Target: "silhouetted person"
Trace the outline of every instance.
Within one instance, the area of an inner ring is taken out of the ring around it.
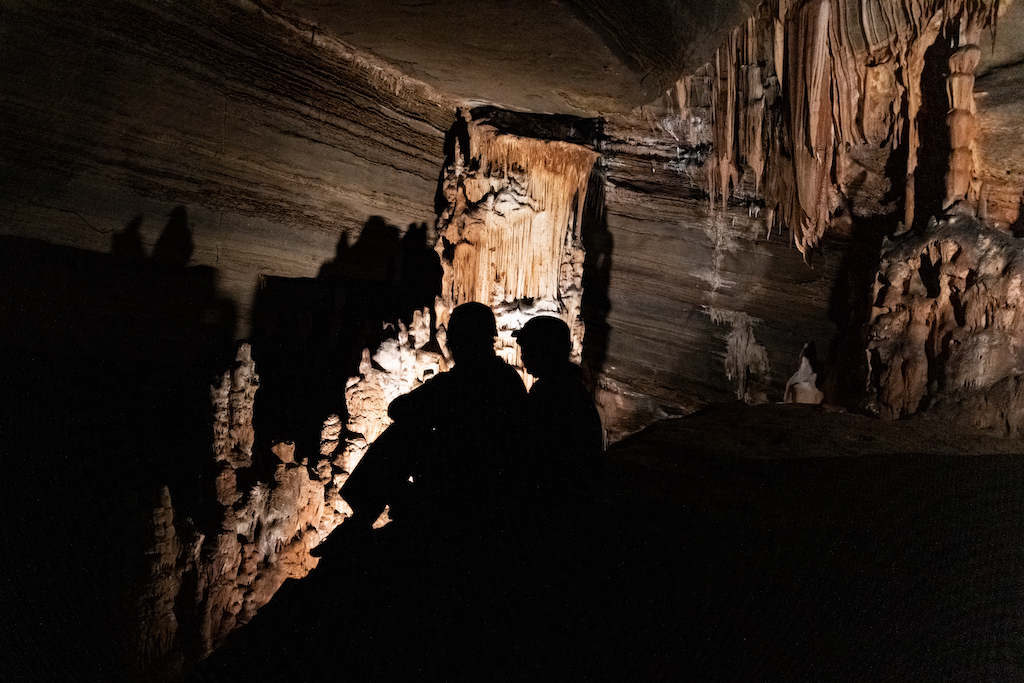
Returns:
[[[492,311],[484,304],[466,303],[452,311],[447,330],[447,342],[455,367],[390,403],[389,415],[395,423],[372,445],[345,485],[341,495],[352,505],[356,515],[345,523],[365,526],[373,522],[387,502],[396,524],[410,524],[437,531],[481,530],[498,522],[507,507],[509,481],[520,464],[519,438],[524,422],[526,391],[516,371],[495,355],[496,324]]]
[[[381,649],[367,660],[367,667],[390,666],[396,680],[411,680],[412,670],[395,673],[405,667],[450,679],[473,661],[478,666],[490,665],[483,653],[507,650],[503,611],[508,547],[506,524],[514,509],[508,483],[512,469],[520,465],[518,442],[524,421],[526,390],[517,372],[494,354],[496,324],[490,308],[473,302],[456,308],[449,319],[447,342],[455,366],[392,402],[388,412],[395,422],[372,444],[340,492],[355,512],[321,548],[328,567],[364,567],[341,582],[368,600],[366,621],[353,636]],[[377,532],[368,530],[387,503],[392,523]],[[372,635],[383,628],[388,632],[383,637]]]
[[[569,329],[565,322],[553,316],[539,316],[530,320],[519,330],[513,333],[521,348],[521,357],[526,370],[536,378],[528,397],[529,438],[538,477],[555,495],[590,493],[600,480],[603,445],[603,430],[599,416],[590,394],[584,384],[579,367],[570,361],[571,344]]]

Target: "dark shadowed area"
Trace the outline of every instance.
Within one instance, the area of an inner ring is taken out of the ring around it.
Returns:
[[[1023,662],[1018,640],[1024,623],[1024,471],[1020,442],[940,429],[927,422],[886,423],[821,407],[716,405],[690,417],[658,423],[611,448],[604,500],[593,508],[572,510],[544,526],[550,541],[511,548],[492,541],[466,573],[448,572],[444,581],[418,582],[439,567],[459,568],[458,560],[415,545],[389,548],[388,526],[346,558],[329,558],[304,582],[287,584],[250,626],[242,630],[195,675],[194,681],[321,680],[327,675],[357,681],[396,680],[795,681],[968,681],[1021,680]]]

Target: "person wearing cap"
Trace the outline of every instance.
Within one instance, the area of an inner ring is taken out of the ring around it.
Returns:
[[[536,464],[542,481],[554,495],[561,497],[592,493],[600,478],[603,446],[603,428],[591,395],[584,385],[580,368],[570,361],[571,344],[569,329],[565,322],[555,316],[539,316],[531,319],[513,335],[520,347],[523,366],[536,379],[530,390],[527,404],[531,436],[531,452],[536,454]]]

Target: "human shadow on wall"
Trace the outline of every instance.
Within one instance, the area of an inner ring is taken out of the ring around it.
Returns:
[[[369,218],[351,246],[346,233],[341,235],[334,258],[323,263],[316,278],[265,277],[255,299],[253,315],[253,355],[262,381],[253,416],[259,453],[265,453],[276,439],[296,442],[298,459],[318,454],[320,432],[324,419],[333,413],[346,420],[345,388],[348,378],[358,374],[363,349],[376,350],[385,339],[394,335],[397,321],[410,322],[414,310],[433,306],[434,297],[440,292],[441,262],[428,244],[427,225],[410,225],[404,234],[380,217]]]
[[[45,658],[55,679],[119,678],[118,667],[127,665],[133,594],[144,558],[151,492],[168,484],[177,510],[186,516],[196,509],[200,483],[195,475],[210,458],[210,384],[232,359],[236,320],[235,308],[217,294],[217,270],[203,266],[186,266],[184,246],[191,250],[191,230],[184,207],[173,210],[158,244],[166,244],[147,258],[140,234],[145,219],[139,215],[111,237],[111,253],[106,254],[12,236],[0,236],[0,316],[6,328],[0,339],[0,444],[5,472],[0,490],[4,550],[20,560],[5,570],[5,621],[19,636],[5,656],[22,660],[0,663],[0,669],[16,680],[24,667],[34,680],[48,679],[38,664]],[[159,253],[174,253],[176,258],[156,258]]]
[[[590,376],[597,376],[602,370],[607,354],[610,328],[607,321],[611,308],[609,295],[614,239],[608,227],[605,192],[605,174],[603,170],[595,166],[588,183],[587,197],[582,216],[581,238],[585,249],[584,271],[582,280],[583,294],[581,309],[586,328],[582,361]]]

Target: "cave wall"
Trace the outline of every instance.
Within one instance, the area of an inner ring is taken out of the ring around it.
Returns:
[[[0,162],[0,232],[107,254],[115,236],[134,231],[146,252],[151,251],[175,208],[184,207],[192,241],[190,264],[217,267],[217,287],[238,306],[237,336],[248,336],[250,308],[260,274],[311,278],[333,257],[343,232],[354,242],[366,220],[376,215],[403,231],[411,223],[431,222],[444,136],[455,110],[438,94],[300,24],[265,12],[257,3],[227,1],[180,6],[157,3],[17,3],[5,9],[2,29],[4,74],[0,88],[0,136],[5,152]]]
[[[129,622],[135,554],[147,533],[138,523],[164,498],[152,485],[196,477],[209,492],[208,376],[236,339],[254,334],[253,359],[262,364],[261,329],[289,329],[295,337],[342,334],[327,318],[344,318],[347,302],[394,283],[391,261],[410,223],[425,240],[443,204],[437,197],[458,104],[295,19],[285,19],[256,3],[228,0],[183,6],[131,2],[15,5],[5,9],[0,90],[0,239],[0,315],[7,325],[0,368],[13,410],[0,432],[6,452],[23,454],[12,467],[3,499],[12,553],[45,556],[45,576],[60,576],[62,566],[88,565],[96,569],[52,589],[51,597],[15,608],[17,624],[43,613],[23,637],[63,637],[73,640],[76,624]],[[844,207],[838,194],[818,192],[810,223],[778,221],[799,194],[794,177],[787,194],[765,181],[766,142],[788,143],[773,50],[749,61],[739,52],[762,42],[748,23],[710,67],[668,94],[664,103],[605,120],[591,145],[599,155],[584,194],[580,176],[567,184],[585,206],[578,237],[585,248],[581,310],[586,327],[582,360],[601,375],[599,397],[613,439],[660,415],[688,413],[714,400],[779,401],[804,345],[813,341],[828,363],[821,377],[827,400],[844,404],[857,388],[842,379],[854,375],[882,235],[904,218],[905,166],[891,171],[887,154],[905,148],[891,107],[869,141],[847,153],[859,180],[816,175],[859,200]],[[979,72],[989,96],[979,99],[979,158],[989,191],[974,196],[1010,232],[1017,217],[1020,178],[1010,145],[1000,145],[1017,112],[1014,67]],[[295,374],[291,365],[259,365],[268,391],[275,375],[297,374],[297,394],[323,368],[311,361]],[[199,516],[203,494],[173,487],[175,514]],[[29,587],[40,564],[14,569],[13,586]],[[943,183],[945,154],[937,154],[930,182]],[[72,652],[82,667],[100,669],[97,655]],[[757,64],[761,86],[736,86]],[[76,511],[78,527],[63,539],[68,510]],[[299,355],[313,345],[297,342],[281,353]],[[319,432],[325,414],[302,416]],[[20,364],[57,356],[62,364]],[[201,438],[182,439],[187,423]],[[523,142],[522,149],[558,146]],[[344,375],[331,379],[344,394]],[[211,363],[187,365],[199,354]]]
[[[7,151],[0,163],[0,234],[8,267],[5,319],[16,321],[15,347],[54,346],[61,330],[101,318],[111,292],[77,318],[62,291],[83,289],[94,266],[63,266],[40,288],[31,277],[49,262],[98,261],[96,253],[176,261],[189,265],[203,304],[146,312],[145,323],[162,331],[160,344],[124,342],[118,348],[141,355],[196,335],[195,326],[158,325],[203,310],[202,319],[217,318],[216,343],[253,334],[253,306],[261,288],[296,289],[338,263],[355,264],[366,255],[348,250],[374,219],[398,234],[408,226],[435,223],[444,144],[458,104],[294,17],[287,18],[257,3],[228,1],[175,9],[133,3],[13,6],[5,14],[0,136]],[[910,156],[921,156],[916,189],[928,184],[932,195],[913,198],[922,209],[941,207],[944,171],[954,153],[936,122],[949,107],[946,60],[964,40],[982,41],[976,100],[971,155],[970,197],[980,212],[1012,232],[1019,215],[1020,183],[1010,131],[1016,114],[1017,52],[991,43],[992,8],[928,5],[921,15],[889,28],[887,44],[872,24],[854,28],[836,3],[816,3],[832,32],[802,26],[808,9],[766,5],[733,33],[708,65],[676,83],[664,104],[609,118],[603,130],[601,182],[588,196],[599,203],[583,233],[587,256],[584,316],[589,329],[584,358],[620,388],[640,391],[673,412],[687,412],[712,399],[777,400],[804,342],[815,341],[823,351],[849,343],[851,316],[866,288],[859,260],[908,215],[918,224],[929,216],[901,198],[913,179]],[[807,114],[792,102],[810,106],[805,86],[814,74],[797,73],[800,40],[829,55],[810,66],[826,70],[833,91],[859,93],[816,103],[832,109],[831,130],[806,144],[828,149],[832,166],[804,173],[799,150]],[[108,276],[108,289],[132,289],[167,298],[167,289]],[[1017,4],[1001,19],[1010,33],[1022,22]],[[270,315],[266,326],[296,327],[295,316]],[[177,253],[159,248],[160,238],[179,230]],[[114,343],[109,332],[87,335],[99,346]],[[291,308],[298,293],[279,296],[279,308]],[[368,282],[388,278],[364,263]]]
[[[1015,31],[1021,24],[1020,7],[989,3],[813,2],[764,4],[734,29],[708,64],[682,77],[661,103],[607,125],[607,234],[614,263],[609,272],[609,375],[621,372],[618,363],[630,363],[632,383],[649,394],[698,405],[721,394],[723,369],[738,398],[753,402],[769,399],[781,373],[776,359],[787,344],[800,348],[799,333],[824,351],[825,401],[862,409],[868,369],[863,357],[870,306],[869,294],[884,237],[927,232],[936,215],[969,215],[978,217],[977,230],[1019,236],[1021,185],[1016,161],[1019,142],[1009,131],[1018,106],[1020,50]],[[803,272],[784,244],[794,245],[808,267]],[[631,326],[644,343],[615,339]],[[729,328],[724,346],[707,321]],[[895,333],[890,344],[914,343]],[[1011,37],[997,38],[1002,21]],[[649,320],[636,312],[658,310]],[[691,280],[676,291],[675,280]],[[662,346],[661,335],[676,337]]]
[[[753,402],[782,401],[786,380],[796,370],[802,345],[813,341],[822,352],[841,342],[850,308],[845,296],[852,244],[844,239],[828,239],[808,263],[791,243],[788,233],[770,232],[760,200],[752,195],[727,204],[709,202],[704,180],[708,149],[693,132],[673,131],[671,115],[665,122],[613,120],[604,128],[608,139],[604,150],[606,214],[590,235],[588,249],[603,252],[606,285],[599,281],[585,291],[584,310],[606,315],[603,328],[598,320],[588,320],[588,341],[599,346],[608,378],[652,397],[669,412],[690,412],[711,401],[748,400]],[[604,285],[605,302],[588,306],[587,298]]]
[[[392,231],[435,222],[445,137],[455,119],[456,103],[294,17],[287,18],[256,3],[231,1],[177,9],[133,4],[15,7],[7,13],[1,134],[8,148],[0,178],[0,233],[106,254],[135,239],[139,254],[151,254],[173,223],[187,228],[189,266],[212,268],[203,275],[210,298],[225,311],[221,337],[251,337],[259,293],[280,310],[264,314],[256,326],[296,329],[295,336],[309,336],[296,303],[308,281],[342,262],[351,266],[366,255],[350,248],[374,216]],[[584,316],[588,329],[584,359],[622,390],[637,390],[672,412],[687,412],[713,399],[778,400],[804,343],[814,341],[823,353],[844,342],[851,312],[845,288],[866,285],[850,273],[850,252],[864,237],[831,221],[827,238],[804,239],[801,221],[786,225],[770,182],[769,148],[786,116],[774,61],[790,59],[768,40],[781,9],[761,8],[765,22],[740,26],[708,67],[666,94],[669,110],[648,107],[607,120],[599,165],[604,183],[588,195],[599,205],[582,233],[587,252]],[[858,189],[878,214],[903,208],[880,198],[898,190],[879,156]],[[367,280],[385,282],[389,277],[364,262]],[[878,135],[890,143],[898,127],[890,120]],[[44,310],[61,297],[52,291],[35,308]],[[1007,219],[1006,196],[991,204]],[[31,325],[31,312],[7,310],[13,315]],[[723,127],[725,102],[733,118]],[[988,98],[993,108],[1006,98]]]
[[[265,297],[262,325],[302,336],[325,316],[323,306],[296,307],[297,295],[313,292],[323,266],[350,264],[368,251],[380,255],[366,232],[389,235],[388,256],[396,259],[409,224],[432,223],[445,134],[456,111],[447,100],[363,55],[266,12],[255,2],[191,3],[5,3],[0,24],[0,147],[0,314],[5,331],[0,337],[0,445],[5,471],[0,493],[4,545],[19,561],[5,577],[5,622],[16,636],[0,660],[5,676],[38,680],[131,680],[136,660],[136,603],[153,535],[146,522],[168,485],[179,525],[187,519],[203,534],[221,523],[206,509],[215,483],[212,468],[210,384],[233,363],[235,340],[253,334],[254,306],[261,291],[288,295]],[[385,276],[372,267],[345,273],[358,295]],[[257,443],[256,465],[273,471],[265,436]],[[300,395],[312,372],[305,372],[285,401]],[[315,445],[326,414],[309,419]]]

